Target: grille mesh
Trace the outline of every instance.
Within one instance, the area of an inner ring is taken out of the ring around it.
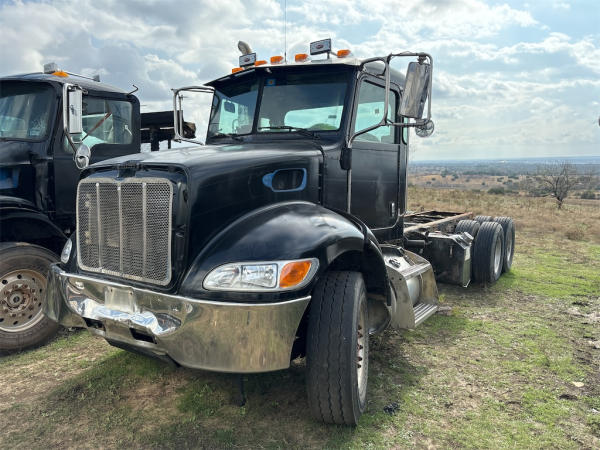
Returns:
[[[78,263],[83,270],[114,275],[124,278],[164,285],[168,284],[171,278],[171,248],[172,184],[167,180],[159,178],[132,178],[119,181],[107,178],[83,179],[79,184],[77,198],[77,229]]]

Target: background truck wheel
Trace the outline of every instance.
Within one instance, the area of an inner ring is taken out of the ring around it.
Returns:
[[[515,236],[515,226],[512,218],[508,217],[495,217],[493,221],[500,224],[503,228],[504,240],[504,248],[503,263],[502,272],[506,272],[510,271],[514,254]]]
[[[334,272],[325,273],[314,289],[309,315],[307,346],[307,389],[310,408],[315,418],[328,423],[356,425],[366,406],[367,379],[368,373],[368,325],[366,292],[362,274],[355,272]]]
[[[48,266],[59,259],[56,255],[43,247],[24,243],[2,243],[0,247],[0,353],[12,352],[39,345],[45,342],[57,332],[59,325],[46,317],[42,312],[42,304],[44,300],[47,281]]]
[[[472,270],[475,281],[481,283],[493,283],[498,280],[502,272],[504,249],[504,233],[501,225],[495,222],[484,222],[481,225],[473,245],[473,253],[472,258],[473,270]]]
[[[492,217],[491,216],[477,215],[479,216],[475,216],[473,220],[482,224],[485,222],[490,222],[492,221]]]
[[[472,220],[462,220],[457,223],[454,233],[458,234],[459,233],[466,232],[470,234],[474,238],[476,237],[480,227],[480,223],[476,221]]]

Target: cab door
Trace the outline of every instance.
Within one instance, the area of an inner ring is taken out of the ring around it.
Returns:
[[[352,159],[351,213],[358,217],[373,230],[391,228],[396,224],[398,213],[400,134],[397,127],[385,126],[357,136],[353,144]],[[381,80],[366,75],[360,82],[358,92],[355,96],[354,117],[351,129],[358,131],[378,123],[383,115],[385,96],[385,88]],[[393,88],[389,95],[388,119],[396,121],[399,92]]]
[[[110,158],[140,152],[140,125],[139,102],[135,97],[125,98],[115,98],[90,94],[83,96],[83,134],[77,138],[77,142],[82,140],[91,150],[90,164]],[[76,190],[81,172],[76,166],[73,159],[74,153],[72,148],[67,141],[64,133],[60,132],[57,136],[54,147],[54,194],[56,218],[74,224]]]

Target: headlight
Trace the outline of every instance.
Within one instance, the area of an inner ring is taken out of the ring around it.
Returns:
[[[297,289],[303,287],[312,279],[318,268],[318,259],[313,258],[304,260],[287,261],[230,263],[213,269],[206,277],[203,284],[204,288],[208,290],[239,291],[260,291],[264,292]]]
[[[70,238],[66,241],[66,242],[61,253],[60,259],[63,264],[69,263],[68,262],[71,254],[72,248],[72,242]]]

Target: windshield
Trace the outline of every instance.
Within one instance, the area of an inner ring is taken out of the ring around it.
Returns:
[[[24,139],[29,140],[40,140],[46,137],[48,131],[54,92],[51,86],[41,83],[3,82],[0,86],[0,138]]]
[[[275,71],[268,73],[254,75],[252,79],[243,83],[236,79],[229,85],[219,86],[215,91],[207,138],[223,135],[258,133],[292,132],[296,129],[305,129],[313,131],[322,131],[339,130],[341,123],[347,87],[347,72],[334,72],[330,70],[326,72],[296,73],[288,71]],[[262,95],[258,99],[259,87],[262,87]],[[253,128],[256,114],[256,129]]]

